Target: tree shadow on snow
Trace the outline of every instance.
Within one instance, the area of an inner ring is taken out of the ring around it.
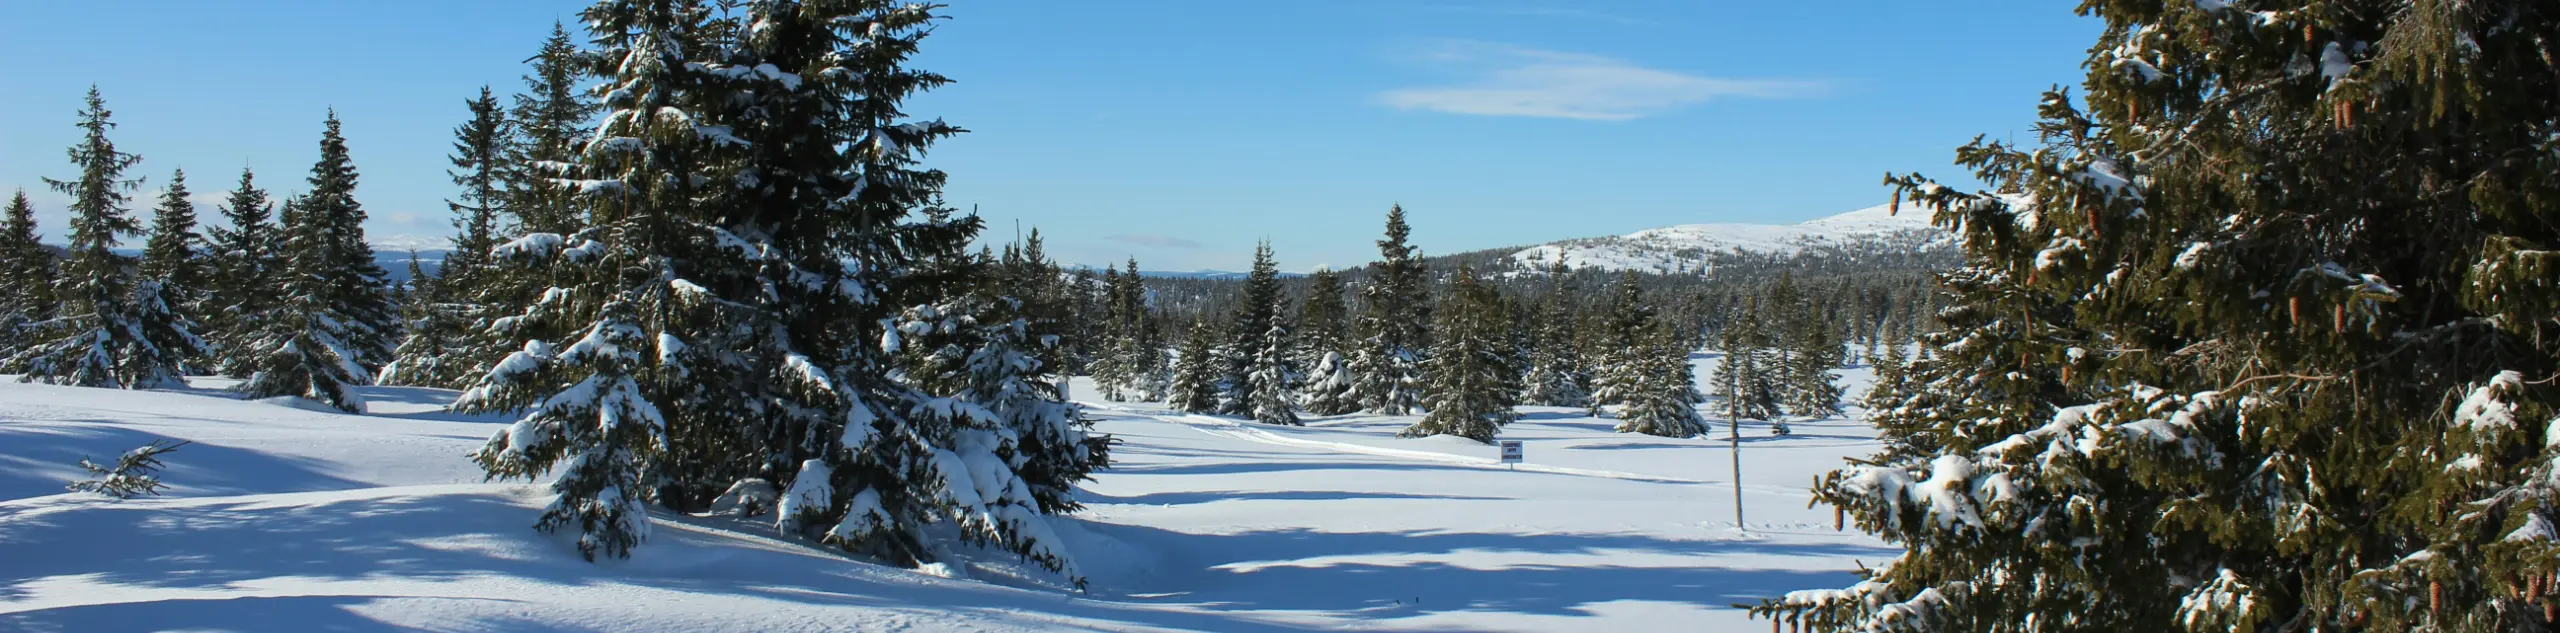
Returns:
[[[1424,532],[1328,532],[1300,529],[1212,535],[1192,534],[1141,526],[1089,523],[1089,529],[1134,545],[1164,549],[1167,568],[1115,580],[1111,590],[1123,593],[1174,592],[1159,600],[1224,611],[1294,610],[1401,617],[1444,612],[1488,611],[1588,617],[1591,604],[1628,600],[1695,604],[1713,608],[1758,601],[1798,589],[1844,587],[1857,581],[1854,573],[1844,570],[1525,564],[1478,568],[1439,562],[1353,561],[1357,558],[1501,553],[1576,554],[1600,557],[1638,553],[1746,552],[1762,556],[1887,559],[1899,553],[1896,549],[1844,543],[1787,543],[1673,540],[1626,534],[1508,534]]]
[[[41,425],[0,425],[0,445],[9,447],[0,457],[0,501],[65,493],[69,480],[90,478],[78,465],[83,457],[109,465],[124,452],[167,437],[109,425],[115,420],[75,420]],[[160,475],[170,485],[166,493],[177,497],[354,488],[360,484],[321,471],[319,461],[209,444],[190,443],[163,457],[166,467]]]
[[[1181,505],[1226,501],[1321,501],[1393,499],[1406,500],[1428,499],[1437,500],[1502,500],[1510,497],[1396,493],[1387,492],[1325,491],[1187,491],[1152,493],[1118,497],[1080,489],[1077,494],[1078,501],[1091,504]]]

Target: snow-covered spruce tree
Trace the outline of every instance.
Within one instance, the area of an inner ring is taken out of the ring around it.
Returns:
[[[544,233],[567,236],[587,227],[584,208],[571,185],[579,159],[593,132],[590,124],[600,107],[584,87],[597,61],[581,50],[565,27],[557,22],[535,55],[529,58],[530,71],[522,77],[524,90],[515,96],[507,114],[505,156],[497,162],[503,203],[495,205],[513,219],[513,226],[501,227],[501,235]]]
[[[1271,246],[1266,242],[1259,244],[1229,332],[1227,365],[1221,413],[1248,417],[1267,424],[1300,425],[1295,411],[1297,371],[1292,360],[1290,332],[1281,317],[1284,299]]]
[[[1106,289],[1102,307],[1105,311],[1103,334],[1106,340],[1102,347],[1104,351],[1087,366],[1087,375],[1092,378],[1098,392],[1106,400],[1116,402],[1130,401],[1133,396],[1130,383],[1134,381],[1128,366],[1128,339],[1133,333],[1127,325],[1130,317],[1123,303],[1127,287],[1116,267],[1106,267],[1101,280]]]
[[[1064,401],[1057,371],[1042,365],[1034,348],[1056,345],[1056,339],[1034,338],[1022,300],[973,292],[905,311],[886,351],[903,356],[902,376],[929,397],[912,403],[915,425],[946,438],[930,459],[954,518],[964,526],[964,538],[977,543],[995,542],[1072,576],[1077,572],[1043,515],[1079,510],[1073,487],[1108,462],[1108,438],[1090,432],[1091,424],[1078,406]]]
[[[709,9],[698,3],[599,2],[585,12],[592,32],[615,68],[609,108],[579,160],[588,180],[578,187],[590,227],[569,235],[533,231],[492,251],[516,269],[541,271],[553,284],[523,314],[507,317],[500,331],[527,337],[458,398],[453,408],[468,412],[516,412],[519,420],[493,437],[474,457],[491,477],[533,478],[563,467],[550,484],[556,498],[535,526],[547,532],[575,526],[582,555],[623,557],[648,535],[647,501],[663,500],[670,487],[712,485],[706,469],[737,479],[754,472],[760,398],[740,379],[758,351],[737,332],[755,325],[746,308],[715,294],[723,279],[699,279],[706,268],[731,277],[743,275],[733,260],[719,261],[721,233],[701,222],[700,202],[716,176],[717,145],[700,132],[720,95],[701,88],[703,68],[695,60],[711,42]],[[804,359],[788,387],[832,384]],[[722,417],[730,442],[705,441],[712,412]]]
[[[529,69],[508,110],[501,156],[495,161],[498,202],[474,204],[499,210],[493,242],[505,242],[534,233],[568,237],[590,228],[587,206],[579,197],[581,153],[588,147],[598,106],[587,85],[599,60],[579,48],[564,26],[555,22],[554,29],[528,62]],[[469,298],[480,315],[472,320],[474,343],[449,363],[475,374],[483,373],[528,340],[555,340],[573,333],[542,328],[570,326],[522,318],[553,284],[547,265],[553,260],[537,257],[499,257],[493,254],[471,262],[479,269]],[[467,125],[456,132],[458,138],[477,125]],[[465,172],[476,175],[480,164]]]
[[[21,380],[66,385],[138,389],[162,386],[179,380],[182,351],[156,348],[145,322],[155,313],[135,303],[134,282],[126,269],[131,260],[112,251],[121,237],[139,233],[140,226],[124,208],[140,181],[123,176],[141,158],[117,150],[106,134],[115,126],[98,90],[92,86],[80,115],[84,138],[66,152],[82,174],[73,180],[46,179],[47,185],[71,198],[69,258],[50,293],[59,304],[54,316],[31,326],[26,343],[0,364],[0,371],[22,374]]]
[[[911,122],[899,108],[905,98],[947,80],[903,66],[935,19],[930,6],[868,2],[723,4],[606,0],[586,12],[603,67],[612,71],[602,123],[575,168],[590,227],[573,236],[532,233],[498,250],[552,261],[563,283],[508,330],[583,332],[566,340],[606,340],[601,364],[579,360],[578,347],[533,338],[461,399],[464,407],[528,412],[481,452],[493,475],[533,477],[570,455],[619,457],[572,459],[553,485],[561,497],[541,526],[581,525],[590,552],[624,555],[647,527],[642,503],[697,507],[742,478],[775,481],[785,490],[776,507],[778,529],[898,565],[934,561],[942,550],[922,528],[929,523],[957,524],[965,540],[996,545],[1072,574],[1072,566],[1038,525],[1041,513],[1066,509],[1000,503],[1024,497],[988,487],[1051,477],[1022,471],[1073,447],[1016,442],[1013,457],[995,461],[969,456],[999,447],[973,442],[986,421],[896,369],[890,355],[905,339],[886,328],[903,306],[935,305],[985,280],[951,263],[983,224],[974,217],[954,219],[938,199],[942,173],[917,167],[922,150],[959,129],[937,121]],[[632,420],[627,435],[585,433],[599,421]]]
[[[1844,364],[1844,350],[1828,320],[1808,319],[1796,327],[1798,335],[1794,340],[1785,342],[1792,350],[1778,369],[1783,372],[1787,413],[1801,418],[1818,419],[1837,416],[1842,395],[1837,376],[1831,370]]]
[[[1996,193],[1962,194],[1913,175],[1892,181],[1964,237],[1968,266],[1947,278],[1954,295],[1894,426],[1907,450],[1825,478],[1816,494],[1909,551],[1845,591],[1795,593],[1755,611],[1822,630],[2034,630],[2545,631],[2554,613],[2553,453],[2544,430],[2554,415],[2552,308],[2554,152],[2560,65],[2542,52],[2560,20],[2545,4],[2468,2],[2171,3],[2100,0],[2082,6],[2106,25],[2088,60],[2084,98],[2056,92],[2043,100],[2037,148],[1978,141],[1958,154]]]
[[[1738,436],[1740,420],[1769,420],[1782,416],[1782,400],[1778,382],[1771,372],[1773,361],[1766,349],[1768,343],[1765,320],[1761,316],[1759,297],[1747,298],[1739,313],[1729,318],[1719,341],[1724,354],[1714,378],[1715,395],[1723,401],[1726,418],[1733,424],[1733,434]]]
[[[138,267],[140,277],[134,287],[134,304],[139,311],[143,335],[153,348],[173,357],[181,374],[198,374],[210,371],[212,347],[200,333],[205,330],[195,315],[204,303],[208,275],[197,248],[204,239],[196,233],[197,221],[194,205],[186,188],[184,170],[177,170],[160,197]]]
[[[376,373],[373,383],[384,385],[451,387],[466,386],[476,377],[471,367],[459,361],[475,343],[468,310],[451,297],[460,290],[450,286],[451,277],[437,278],[423,271],[418,254],[412,251],[409,261],[409,290],[401,303],[405,334],[402,343],[394,352],[395,360]]]
[[[1372,266],[1368,280],[1360,295],[1359,330],[1369,337],[1356,343],[1351,355],[1351,371],[1359,380],[1358,397],[1364,410],[1389,415],[1407,414],[1420,404],[1423,355],[1429,342],[1429,299],[1425,276],[1427,271],[1416,250],[1407,243],[1411,232],[1399,204],[1388,215],[1384,239],[1378,241],[1382,258]]]
[[[504,206],[511,198],[506,179],[509,130],[506,115],[490,88],[484,85],[478,98],[465,102],[471,118],[456,129],[448,176],[461,189],[459,197],[446,203],[455,216],[456,235],[452,240],[453,251],[439,265],[439,288],[449,302],[471,303],[478,294],[478,281],[494,247],[500,243],[500,220],[510,213]]]
[[[448,201],[457,231],[450,254],[444,258],[432,283],[413,273],[412,285],[429,291],[412,293],[403,306],[405,338],[375,379],[381,384],[463,388],[488,369],[474,361],[478,333],[486,331],[493,316],[481,299],[485,285],[503,272],[490,264],[507,192],[501,189],[507,123],[495,97],[485,85],[479,97],[465,102],[472,117],[457,129],[449,175],[462,192],[458,199]],[[411,255],[412,269],[417,268],[415,252]]]
[[[1218,334],[1207,322],[1202,321],[1194,323],[1187,333],[1177,355],[1173,377],[1169,388],[1168,405],[1177,410],[1192,413],[1215,413],[1219,410],[1221,392],[1220,381],[1223,371],[1216,350]]]
[[[1646,337],[1641,363],[1643,370],[1636,387],[1619,410],[1620,422],[1615,430],[1624,433],[1639,433],[1667,437],[1690,437],[1707,433],[1708,427],[1698,408],[1705,398],[1696,388],[1695,375],[1689,361],[1691,338],[1684,334],[1685,329],[1665,320],[1655,325],[1655,331]]]
[[[1358,375],[1351,369],[1350,352],[1355,340],[1349,331],[1350,307],[1346,300],[1346,289],[1339,274],[1329,269],[1319,269],[1313,275],[1298,320],[1300,362],[1307,372],[1300,391],[1300,404],[1307,412],[1317,415],[1344,415],[1360,410]]]
[[[1507,308],[1495,289],[1477,279],[1471,270],[1461,266],[1444,302],[1438,307],[1434,346],[1426,366],[1428,381],[1423,403],[1428,412],[1420,421],[1398,433],[1403,437],[1450,435],[1490,443],[1502,427],[1517,419],[1520,373],[1509,350],[1513,324]]]
[[[1889,321],[1876,338],[1877,351],[1871,354],[1870,362],[1875,378],[1860,401],[1870,420],[1888,417],[1887,411],[1899,406],[1909,394],[1908,371],[1904,351],[1905,344],[1900,340],[1893,325]]]
[[[1157,401],[1165,397],[1168,370],[1164,342],[1151,311],[1149,294],[1133,257],[1127,263],[1126,273],[1107,268],[1105,294],[1108,346],[1096,363],[1094,374],[1106,397],[1115,400]]]
[[[320,144],[321,153],[308,180],[310,189],[300,197],[301,209],[316,232],[320,268],[314,270],[324,278],[324,301],[331,306],[341,344],[354,354],[354,361],[371,371],[390,361],[400,332],[398,314],[387,293],[386,276],[365,236],[366,211],[355,197],[358,175],[339,122],[333,111],[328,115]]]
[[[33,208],[24,191],[20,190],[13,195],[4,212],[0,212],[0,359],[14,355],[26,342],[29,326],[52,317],[53,307],[49,292],[53,283],[54,257],[46,251],[39,240]]]
[[[1527,404],[1564,407],[1587,407],[1590,403],[1589,385],[1591,378],[1578,345],[1576,298],[1579,293],[1563,264],[1559,261],[1547,270],[1549,283],[1545,296],[1536,309],[1534,321],[1529,327],[1528,373],[1524,379],[1523,399]]]
[[[229,193],[220,209],[229,226],[209,228],[208,287],[202,318],[216,353],[212,369],[223,375],[243,379],[253,372],[251,360],[260,355],[250,350],[252,338],[261,327],[256,319],[271,313],[280,297],[275,294],[275,276],[281,268],[278,247],[284,240],[273,219],[275,209],[266,191],[255,186],[254,173],[244,168],[238,188]]]
[[[306,208],[307,198],[295,197],[283,203],[281,259],[277,269],[269,273],[276,299],[267,312],[248,319],[257,329],[246,333],[237,347],[230,350],[248,376],[233,391],[249,398],[288,396],[310,399],[349,412],[364,412],[365,402],[352,388],[370,383],[373,373],[362,365],[360,354],[348,344],[347,319],[342,307],[331,302],[332,266],[329,228]]]
[[[1657,310],[1646,297],[1635,273],[1627,271],[1611,291],[1611,299],[1596,320],[1599,328],[1593,339],[1600,352],[1600,363],[1592,378],[1592,391],[1587,406],[1596,414],[1611,406],[1625,404],[1643,388],[1647,366],[1645,349],[1646,339],[1658,320]]]

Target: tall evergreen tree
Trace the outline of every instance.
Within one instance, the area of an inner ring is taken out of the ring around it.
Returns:
[[[1523,400],[1529,404],[1564,407],[1586,407],[1590,405],[1589,385],[1591,377],[1580,350],[1576,325],[1578,321],[1574,306],[1577,290],[1565,267],[1559,262],[1547,270],[1549,284],[1544,298],[1537,309],[1529,335],[1528,373],[1524,380]]]
[[[975,216],[954,218],[938,197],[944,174],[917,166],[925,148],[962,130],[942,122],[910,120],[900,104],[948,79],[904,66],[937,19],[933,6],[866,0],[824,4],[601,1],[585,13],[609,78],[607,112],[578,160],[577,202],[592,225],[568,235],[534,232],[497,249],[497,255],[546,269],[556,285],[502,330],[524,341],[456,403],[466,410],[523,411],[520,421],[490,440],[477,457],[493,476],[534,477],[566,465],[551,484],[558,500],[536,526],[546,530],[577,525],[586,554],[624,555],[647,535],[646,503],[693,509],[748,477],[781,483],[777,529],[897,565],[931,562],[939,549],[927,524],[953,525],[962,540],[997,546],[1076,577],[1045,516],[1074,509],[1064,490],[1106,461],[1105,441],[1043,432],[1077,427],[1056,393],[1011,387],[1054,378],[1035,356],[1052,341],[1025,334],[1030,324],[1012,301],[966,301],[992,274],[961,252],[984,225]],[[962,373],[898,371],[906,340],[972,333],[978,338]]]
[[[1601,369],[1592,378],[1593,387],[1588,406],[1596,413],[1607,407],[1626,404],[1644,388],[1647,368],[1647,338],[1656,326],[1658,310],[1645,295],[1636,275],[1630,271],[1623,274],[1611,292],[1612,298],[1596,319],[1598,327],[1595,337],[1601,356]]]
[[[266,191],[255,186],[253,171],[244,168],[238,187],[230,193],[220,209],[229,226],[210,228],[209,283],[204,319],[217,353],[213,369],[226,376],[245,378],[253,371],[251,360],[261,355],[254,350],[252,340],[261,327],[258,319],[272,312],[280,298],[275,291],[275,282],[282,269],[278,246],[286,240],[273,220],[274,208]]]
[[[1844,364],[1844,350],[1834,329],[1824,320],[1809,320],[1796,327],[1798,338],[1787,342],[1792,349],[1783,366],[1787,411],[1794,416],[1815,419],[1832,417],[1840,413],[1839,404],[1842,393],[1832,369]]]
[[[1233,337],[1228,344],[1229,353],[1222,413],[1250,417],[1262,423],[1289,425],[1301,424],[1295,412],[1297,371],[1292,360],[1290,331],[1281,317],[1284,299],[1271,246],[1266,242],[1258,246],[1229,334]]]
[[[232,353],[240,357],[248,377],[233,389],[247,398],[296,397],[317,401],[347,412],[364,412],[366,402],[352,388],[370,383],[374,373],[362,365],[362,356],[349,342],[350,319],[342,306],[332,301],[338,262],[330,255],[335,246],[327,220],[312,212],[307,196],[286,200],[281,212],[283,241],[278,268],[270,274],[278,298],[269,311],[250,320],[256,326]]]
[[[1425,265],[1408,241],[1411,232],[1400,205],[1395,205],[1387,216],[1385,238],[1378,242],[1382,258],[1371,267],[1368,283],[1361,293],[1360,330],[1369,336],[1352,351],[1351,371],[1359,379],[1359,398],[1365,410],[1394,416],[1408,413],[1420,403],[1423,356],[1430,337]]]
[[[1733,424],[1734,434],[1739,435],[1740,420],[1769,420],[1781,416],[1783,402],[1778,381],[1771,370],[1775,363],[1767,351],[1768,335],[1763,329],[1768,321],[1762,316],[1760,299],[1756,297],[1746,300],[1739,313],[1732,316],[1723,332],[1720,345],[1724,354],[1714,380],[1716,396],[1724,402],[1726,418]]]
[[[2554,414],[2551,260],[2560,157],[2549,150],[2560,108],[2560,63],[2545,53],[2560,18],[2547,4],[2518,2],[2176,3],[2099,0],[2080,8],[2104,24],[2085,64],[2084,92],[2046,94],[2031,147],[1979,140],[1957,154],[1990,189],[1968,194],[1913,175],[1890,181],[1963,237],[1967,266],[1944,279],[1950,292],[1915,374],[1921,382],[1887,428],[1912,448],[1824,478],[1816,496],[1908,550],[1846,591],[1797,594],[1756,610],[1820,630],[2041,630],[2546,631],[2553,618],[2555,456],[2544,425]]]
[[[12,355],[23,345],[29,326],[52,317],[52,303],[49,292],[54,283],[55,258],[40,243],[33,207],[24,191],[14,193],[0,220],[0,359]]]
[[[358,375],[368,381],[373,369],[389,362],[400,331],[397,311],[386,291],[386,276],[365,236],[366,211],[355,197],[358,176],[339,122],[333,111],[327,117],[320,145],[321,154],[308,179],[310,189],[302,196],[300,209],[315,234],[314,273],[320,275],[325,295],[320,299],[328,305],[338,340],[353,355],[352,360],[368,370]]]
[[[1398,434],[1403,437],[1452,435],[1490,443],[1502,427],[1517,419],[1520,373],[1510,354],[1511,319],[1496,290],[1478,280],[1470,269],[1461,266],[1444,303],[1437,308],[1436,338],[1428,365],[1429,387],[1425,395],[1426,416]]]
[[[436,279],[428,280],[419,269],[417,253],[411,253],[412,291],[402,307],[405,337],[375,378],[381,384],[461,388],[487,369],[477,361],[486,354],[474,354],[476,332],[484,332],[495,317],[482,301],[484,285],[502,272],[491,265],[507,192],[502,188],[508,124],[495,96],[484,86],[479,97],[465,102],[471,118],[456,130],[449,176],[462,190],[458,198],[448,201],[457,233],[451,241],[454,249],[442,260]]]
[[[506,115],[489,87],[483,86],[479,97],[465,102],[471,117],[461,126],[456,128],[449,177],[462,190],[458,198],[448,201],[457,231],[451,252],[438,269],[448,299],[467,302],[478,293],[472,287],[498,241],[503,228],[498,223],[508,212],[504,205],[512,197],[506,189],[510,130]]]
[[[135,304],[142,312],[143,331],[153,347],[175,357],[182,374],[204,373],[209,367],[211,346],[199,333],[205,329],[195,317],[203,300],[207,277],[197,247],[204,240],[196,233],[197,220],[194,205],[186,188],[183,170],[177,170],[160,198],[138,267],[140,278],[135,286]]]
[[[48,185],[71,198],[70,258],[51,293],[60,306],[53,317],[33,324],[27,344],[0,363],[0,369],[21,374],[21,380],[94,387],[151,388],[178,382],[183,356],[193,350],[160,348],[155,342],[177,338],[167,328],[174,324],[159,302],[143,306],[134,295],[135,285],[126,269],[131,260],[112,251],[121,237],[139,234],[140,228],[125,207],[141,180],[123,177],[141,158],[118,150],[107,135],[115,125],[96,87],[90,89],[78,125],[84,132],[84,139],[66,151],[82,175],[70,180],[45,179]]]
[[[562,182],[578,177],[574,170],[592,135],[591,124],[600,107],[584,88],[591,67],[599,62],[580,50],[564,25],[556,23],[536,54],[527,60],[532,68],[522,79],[525,90],[514,97],[508,116],[505,159],[498,161],[504,203],[496,205],[515,219],[511,235],[542,233],[568,235],[586,226],[583,209],[576,199],[576,192]],[[479,105],[474,103],[475,122]]]

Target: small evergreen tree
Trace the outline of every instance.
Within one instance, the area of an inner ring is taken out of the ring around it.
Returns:
[[[1358,376],[1352,370],[1347,352],[1351,343],[1347,331],[1349,307],[1345,302],[1345,288],[1338,273],[1327,269],[1318,269],[1311,277],[1307,295],[1300,313],[1297,331],[1300,335],[1300,366],[1308,368],[1306,379],[1301,388],[1301,406],[1313,415],[1339,415],[1357,412],[1361,407],[1357,394]]]
[[[1677,326],[1657,325],[1655,333],[1647,337],[1643,358],[1643,371],[1637,387],[1629,394],[1619,413],[1620,422],[1615,431],[1626,433],[1639,433],[1667,437],[1690,437],[1707,433],[1708,427],[1697,409],[1705,398],[1696,390],[1695,375],[1689,361],[1689,338]]]
[[[1168,405],[1179,411],[1204,414],[1218,412],[1220,408],[1221,387],[1219,381],[1223,368],[1216,351],[1217,332],[1203,321],[1194,323],[1189,330],[1179,351],[1171,384]]]
[[[1512,321],[1496,290],[1478,280],[1472,271],[1462,265],[1444,303],[1438,307],[1435,345],[1427,365],[1430,383],[1425,395],[1426,416],[1398,434],[1403,437],[1450,435],[1490,443],[1502,427],[1517,419],[1520,373],[1509,354]]]
[[[93,492],[118,499],[158,495],[166,485],[157,475],[157,471],[165,466],[160,457],[190,443],[185,441],[156,440],[151,443],[124,453],[113,466],[98,464],[84,457],[79,465],[94,478],[87,480],[71,482],[66,489],[75,492]]]
[[[1811,419],[1829,418],[1838,414],[1841,390],[1837,383],[1837,376],[1830,371],[1843,363],[1843,350],[1833,329],[1823,322],[1810,322],[1799,327],[1800,337],[1791,342],[1794,348],[1782,368],[1786,385],[1786,409],[1794,416]]]

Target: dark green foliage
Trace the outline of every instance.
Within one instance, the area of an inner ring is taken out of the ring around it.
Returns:
[[[141,496],[157,496],[166,485],[155,473],[166,465],[159,458],[190,443],[185,441],[156,440],[151,443],[124,453],[113,466],[98,464],[86,458],[81,459],[80,466],[91,475],[93,479],[71,482],[66,488],[73,492],[92,492],[118,499],[129,499]]]
[[[52,316],[51,288],[54,284],[55,257],[39,242],[33,208],[24,191],[18,191],[12,197],[0,222],[0,350],[17,350],[29,333],[27,328]]]
[[[274,206],[269,200],[268,193],[255,185],[253,172],[244,168],[239,184],[220,208],[229,226],[210,228],[208,263],[209,288],[202,317],[216,350],[214,371],[236,378],[245,378],[253,371],[250,360],[255,357],[252,339],[260,327],[259,319],[271,313],[280,298],[273,289],[282,266],[279,248],[285,238],[273,220]]]
[[[1657,325],[1646,339],[1637,362],[1637,380],[1618,412],[1620,421],[1616,431],[1668,437],[1691,437],[1705,434],[1709,429],[1698,408],[1705,398],[1696,389],[1694,372],[1690,364],[1690,338],[1681,334],[1685,328],[1669,325]]]
[[[1532,314],[1528,328],[1528,373],[1524,379],[1523,400],[1528,404],[1565,407],[1590,407],[1591,372],[1579,343],[1578,287],[1563,265],[1559,263],[1548,271],[1549,286],[1543,299]]]
[[[181,358],[195,350],[157,348],[154,341],[179,338],[167,329],[177,325],[173,315],[152,291],[147,305],[135,296],[136,285],[127,270],[131,260],[112,251],[121,237],[138,234],[141,228],[124,207],[141,181],[123,177],[141,158],[118,150],[107,135],[115,124],[95,87],[89,91],[79,124],[85,138],[66,152],[81,174],[72,180],[45,179],[49,186],[71,198],[69,258],[50,293],[59,306],[52,317],[32,324],[25,343],[0,362],[0,371],[22,374],[21,380],[90,387],[151,388],[178,382]]]
[[[182,169],[173,173],[172,179],[159,200],[138,267],[140,277],[135,290],[135,303],[142,311],[142,330],[154,348],[176,357],[179,371],[191,375],[209,370],[211,345],[197,333],[206,331],[196,317],[205,301],[208,273],[196,247],[204,240],[196,233],[197,219]]]
[[[1345,301],[1346,288],[1339,274],[1329,269],[1319,269],[1313,274],[1300,315],[1297,331],[1300,335],[1299,361],[1307,371],[1301,390],[1301,404],[1307,412],[1316,415],[1341,415],[1357,412],[1361,407],[1357,390],[1360,383],[1351,366],[1351,351],[1357,342],[1350,334],[1350,306]]]
[[[1168,405],[1177,410],[1193,413],[1216,413],[1220,408],[1222,364],[1216,352],[1218,332],[1204,321],[1194,323],[1187,333],[1177,355],[1173,378],[1169,387]]]
[[[1492,288],[1479,282],[1471,271],[1461,267],[1444,302],[1438,307],[1434,347],[1426,367],[1429,380],[1423,401],[1429,412],[1421,420],[1400,432],[1401,437],[1451,435],[1490,443],[1502,427],[1517,419],[1520,372],[1511,346],[1512,324],[1507,306]]]
[[[1400,205],[1391,207],[1386,223],[1385,238],[1378,241],[1382,258],[1371,266],[1372,275],[1360,294],[1359,331],[1365,335],[1352,352],[1349,369],[1358,379],[1357,394],[1365,411],[1394,415],[1406,414],[1420,404],[1423,358],[1429,343],[1429,309],[1426,268],[1409,242],[1410,230]]]
[[[1258,246],[1247,281],[1228,334],[1232,337],[1226,345],[1226,370],[1221,397],[1221,413],[1250,417],[1266,424],[1300,425],[1295,406],[1297,371],[1292,360],[1290,332],[1281,317],[1284,299],[1272,250],[1267,242]]]
[[[1899,630],[2069,631],[2547,631],[2555,571],[2553,463],[2545,425],[2555,414],[2552,268],[2560,154],[2552,150],[2560,67],[2550,52],[2560,18],[2547,3],[2419,1],[2239,3],[2096,0],[2081,7],[2104,23],[2081,94],[2047,94],[2032,146],[1976,141],[1957,155],[1990,190],[1962,193],[1912,174],[1890,181],[1964,238],[1968,267],[1944,279],[1952,296],[1911,375],[1911,396],[1884,417],[1896,450],[1819,482],[1820,501],[1844,507],[1857,524],[1911,549],[1848,591],[1799,594],[1756,610],[1818,631]],[[1977,491],[1943,497],[1909,491]]]
[[[332,309],[341,344],[355,355],[353,360],[369,370],[389,362],[400,332],[396,310],[386,292],[385,273],[380,267],[363,229],[369,215],[355,197],[358,175],[337,118],[333,111],[328,115],[320,144],[320,156],[307,180],[310,189],[300,197],[302,214],[313,232],[314,273],[320,276],[324,295],[319,299]]]

